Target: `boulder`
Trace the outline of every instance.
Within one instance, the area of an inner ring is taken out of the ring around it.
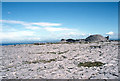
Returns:
[[[75,42],[75,40],[73,39],[68,39],[65,41],[70,42]]]
[[[108,36],[104,38],[108,39],[106,40],[109,40],[109,36]]]
[[[61,42],[66,42],[66,39],[61,39]]]
[[[103,41],[107,41],[107,38],[106,38],[101,35],[97,34],[95,35],[91,35],[85,39],[85,41],[90,42],[98,42]]]

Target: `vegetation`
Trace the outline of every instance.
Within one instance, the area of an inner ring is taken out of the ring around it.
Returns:
[[[90,48],[101,48],[103,46],[90,46]]]
[[[69,50],[62,52],[57,53],[60,54],[67,53]]]
[[[83,63],[79,63],[78,66],[79,67],[83,66],[86,67],[94,67],[94,66],[98,67],[104,65],[104,63],[100,62],[87,62]]]
[[[72,50],[75,51],[77,50]]]
[[[58,54],[61,54],[66,53],[70,50],[66,50],[68,51],[60,52],[59,50]],[[56,52],[46,52],[48,53],[57,54]]]
[[[51,43],[53,42],[41,43],[34,43],[34,45],[42,45],[55,44],[78,44],[76,43],[82,44],[86,44],[93,43],[95,42],[90,42],[84,41],[86,42],[59,42]],[[98,41],[97,43],[99,43]]]
[[[59,51],[58,54],[61,54],[66,53],[70,50],[62,52]],[[28,54],[42,54],[42,52],[33,53],[29,52]],[[52,54],[57,54],[57,52],[47,52],[48,55],[49,53]]]
[[[45,63],[49,63],[53,61],[56,61],[56,59],[52,59],[48,60],[41,60],[29,61],[24,61],[25,64],[30,64],[34,63],[34,64],[42,62]]]
[[[42,52],[33,53],[29,52],[28,54],[42,54]]]
[[[64,58],[68,58],[66,56],[62,56]]]
[[[34,43],[34,45],[45,45],[45,43]]]
[[[56,52],[46,52],[49,53],[56,54]]]

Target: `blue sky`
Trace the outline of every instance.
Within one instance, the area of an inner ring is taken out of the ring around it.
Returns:
[[[3,2],[2,5],[2,32],[2,37],[3,41],[22,41],[37,40],[41,41],[50,40],[59,40],[63,38],[72,38],[76,39],[85,38],[90,35],[93,34],[100,34],[104,36],[110,35],[110,38],[117,38],[118,30],[118,3],[116,2]]]

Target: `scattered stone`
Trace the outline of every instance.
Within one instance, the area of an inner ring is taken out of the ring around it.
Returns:
[[[31,46],[27,45],[20,45],[12,46],[14,45],[8,46],[2,46],[2,48],[3,58],[0,58],[0,60],[2,60],[3,61],[1,65],[2,65],[1,73],[0,76],[2,73],[3,78],[8,79],[33,79],[78,79],[117,79],[119,74],[118,73],[118,44],[117,46],[118,42],[116,41],[110,41],[112,42],[107,41],[106,42],[92,43],[85,43],[87,44],[81,43],[76,43],[72,42],[68,43],[56,43],[39,45],[32,45],[31,43]],[[104,64],[105,62],[105,66]]]

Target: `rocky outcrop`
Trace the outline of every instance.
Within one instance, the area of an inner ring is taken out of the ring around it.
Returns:
[[[85,42],[85,39],[75,39],[77,40],[71,39],[61,39],[61,42]]]
[[[102,42],[107,41],[109,40],[109,36],[105,37],[101,36],[103,35],[95,34],[97,35],[91,35],[85,39],[75,39],[77,40],[71,39],[61,39],[61,42],[101,42],[104,41]]]
[[[91,35],[85,39],[85,41],[90,42],[96,42],[107,41],[107,38],[106,38],[101,35],[97,35],[99,34],[95,35]]]
[[[77,40],[72,39],[68,39],[65,41],[70,42],[75,42]]]

